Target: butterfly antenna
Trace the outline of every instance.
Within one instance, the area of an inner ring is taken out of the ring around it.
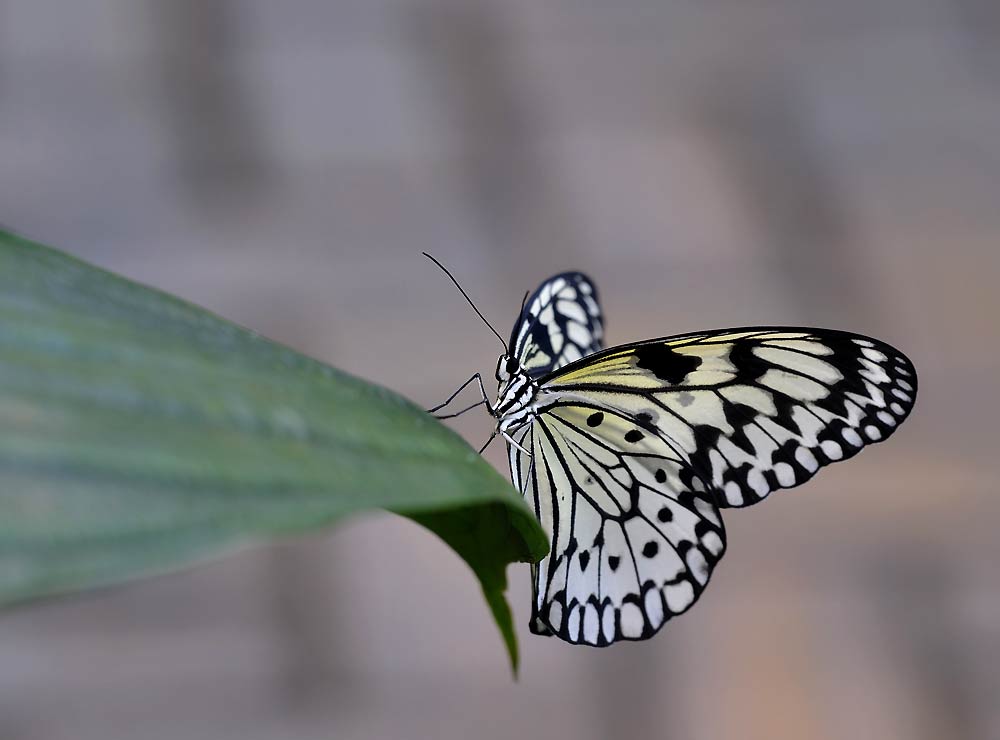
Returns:
[[[505,353],[510,353],[505,341],[502,337],[479,310],[471,299],[461,286],[456,279],[444,265],[435,258],[426,252],[421,253],[433,262],[449,277],[477,314],[488,327],[498,338],[505,349]]]
[[[526,291],[523,297],[518,316],[520,317],[523,313],[526,302],[530,294],[530,291]]]

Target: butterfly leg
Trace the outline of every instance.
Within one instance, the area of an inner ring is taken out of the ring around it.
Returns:
[[[439,415],[435,414],[435,418],[439,420],[444,420],[457,417],[473,409],[482,405],[488,401],[484,398],[457,412],[444,415]]]
[[[515,447],[530,458],[532,458],[531,452],[529,451],[516,441],[513,438],[508,432],[504,431],[502,435],[508,443]]]
[[[497,435],[495,430],[490,436],[484,445],[479,449],[479,454],[483,453]]]
[[[432,408],[427,409],[427,413],[433,414],[448,405],[470,384],[474,381],[478,381],[479,388],[482,396],[481,401],[469,407],[458,413],[437,418],[451,418],[472,409],[484,402],[492,414],[492,409],[489,403],[482,379],[481,374],[477,372],[460,386],[446,401]]]
[[[516,433],[532,422],[531,417],[509,428],[505,429],[498,428],[496,433],[500,433],[504,438],[508,442],[523,453],[527,455],[529,459],[533,457],[530,452],[514,439],[512,435]]]
[[[515,440],[505,431],[500,433],[508,443],[512,445],[528,456],[530,458],[532,457],[531,453]],[[489,445],[497,436],[498,432],[494,431],[490,436],[486,443],[480,448],[479,453],[482,454]]]

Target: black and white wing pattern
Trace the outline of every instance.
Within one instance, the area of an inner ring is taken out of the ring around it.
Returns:
[[[520,317],[515,324],[509,345],[512,354],[531,377],[540,377],[574,361],[598,351],[603,347],[603,319],[595,286],[583,273],[567,272],[555,276],[545,281],[526,301]]]
[[[886,439],[909,414],[916,396],[916,373],[910,361],[898,350],[876,339],[834,330],[766,327],[707,332],[647,341],[613,348],[558,370],[540,381],[543,392],[583,397],[654,425],[720,496],[717,504],[732,507],[754,504],[774,490],[799,485],[829,463],[854,456],[863,446]]]
[[[536,568],[532,630],[577,643],[605,645],[620,639],[642,639],[657,631],[667,619],[686,610],[700,594],[726,545],[718,507],[741,507],[758,502],[774,490],[800,485],[829,463],[854,456],[863,446],[886,439],[911,412],[918,385],[911,361],[887,344],[862,336],[831,330],[766,327],[697,333],[615,347],[577,361],[540,378],[540,410],[534,422],[514,435],[531,457],[510,446],[511,475],[551,537],[552,551]]]
[[[530,629],[537,634],[555,635],[568,642],[604,646],[617,641],[645,639],[655,633],[670,618],[687,610],[698,598],[725,549],[725,534],[717,506],[703,494],[706,487],[673,444],[650,424],[638,429],[634,416],[600,405],[569,402],[553,405],[528,428],[514,436],[522,447],[531,451],[530,458],[511,445],[512,474],[551,540],[551,554],[533,568],[533,610]]]

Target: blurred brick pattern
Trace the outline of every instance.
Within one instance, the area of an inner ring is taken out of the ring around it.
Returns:
[[[0,617],[0,739],[9,740],[560,737],[795,738],[1000,738],[1000,602],[996,433],[1000,298],[1000,11],[992,0],[720,0],[586,4],[557,0],[286,0],[85,0],[52,3],[0,0],[0,223],[171,292],[430,405],[475,370],[492,370],[496,343],[419,252],[426,249],[448,263],[496,324],[512,321],[521,293],[557,269],[585,269],[602,287],[612,341],[752,322],[824,325],[875,334],[908,351],[922,374],[917,413],[893,440],[760,507],[728,516],[730,551],[699,606],[652,641],[598,652],[527,635],[527,572],[512,572],[512,596],[522,626],[523,676],[511,684],[500,645],[469,571],[430,535],[390,515],[357,521],[323,537],[241,554],[194,571],[96,595],[23,609]],[[475,443],[489,434],[485,416],[468,415],[458,426]]]

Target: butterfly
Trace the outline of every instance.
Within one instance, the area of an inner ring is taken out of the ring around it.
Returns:
[[[721,509],[754,505],[776,490],[802,485],[827,464],[852,457],[866,445],[887,439],[908,416],[916,399],[917,381],[914,365],[900,351],[879,340],[838,330],[783,327],[751,327],[698,332],[603,348],[603,317],[595,284],[581,272],[566,272],[547,279],[526,299],[496,369],[498,398],[491,404],[478,372],[436,411],[478,379],[481,401],[497,421],[493,435],[506,439],[511,477],[551,540],[550,554],[532,568],[533,593],[530,631],[576,644],[606,646],[619,641],[647,639],[696,602],[727,547]]]

